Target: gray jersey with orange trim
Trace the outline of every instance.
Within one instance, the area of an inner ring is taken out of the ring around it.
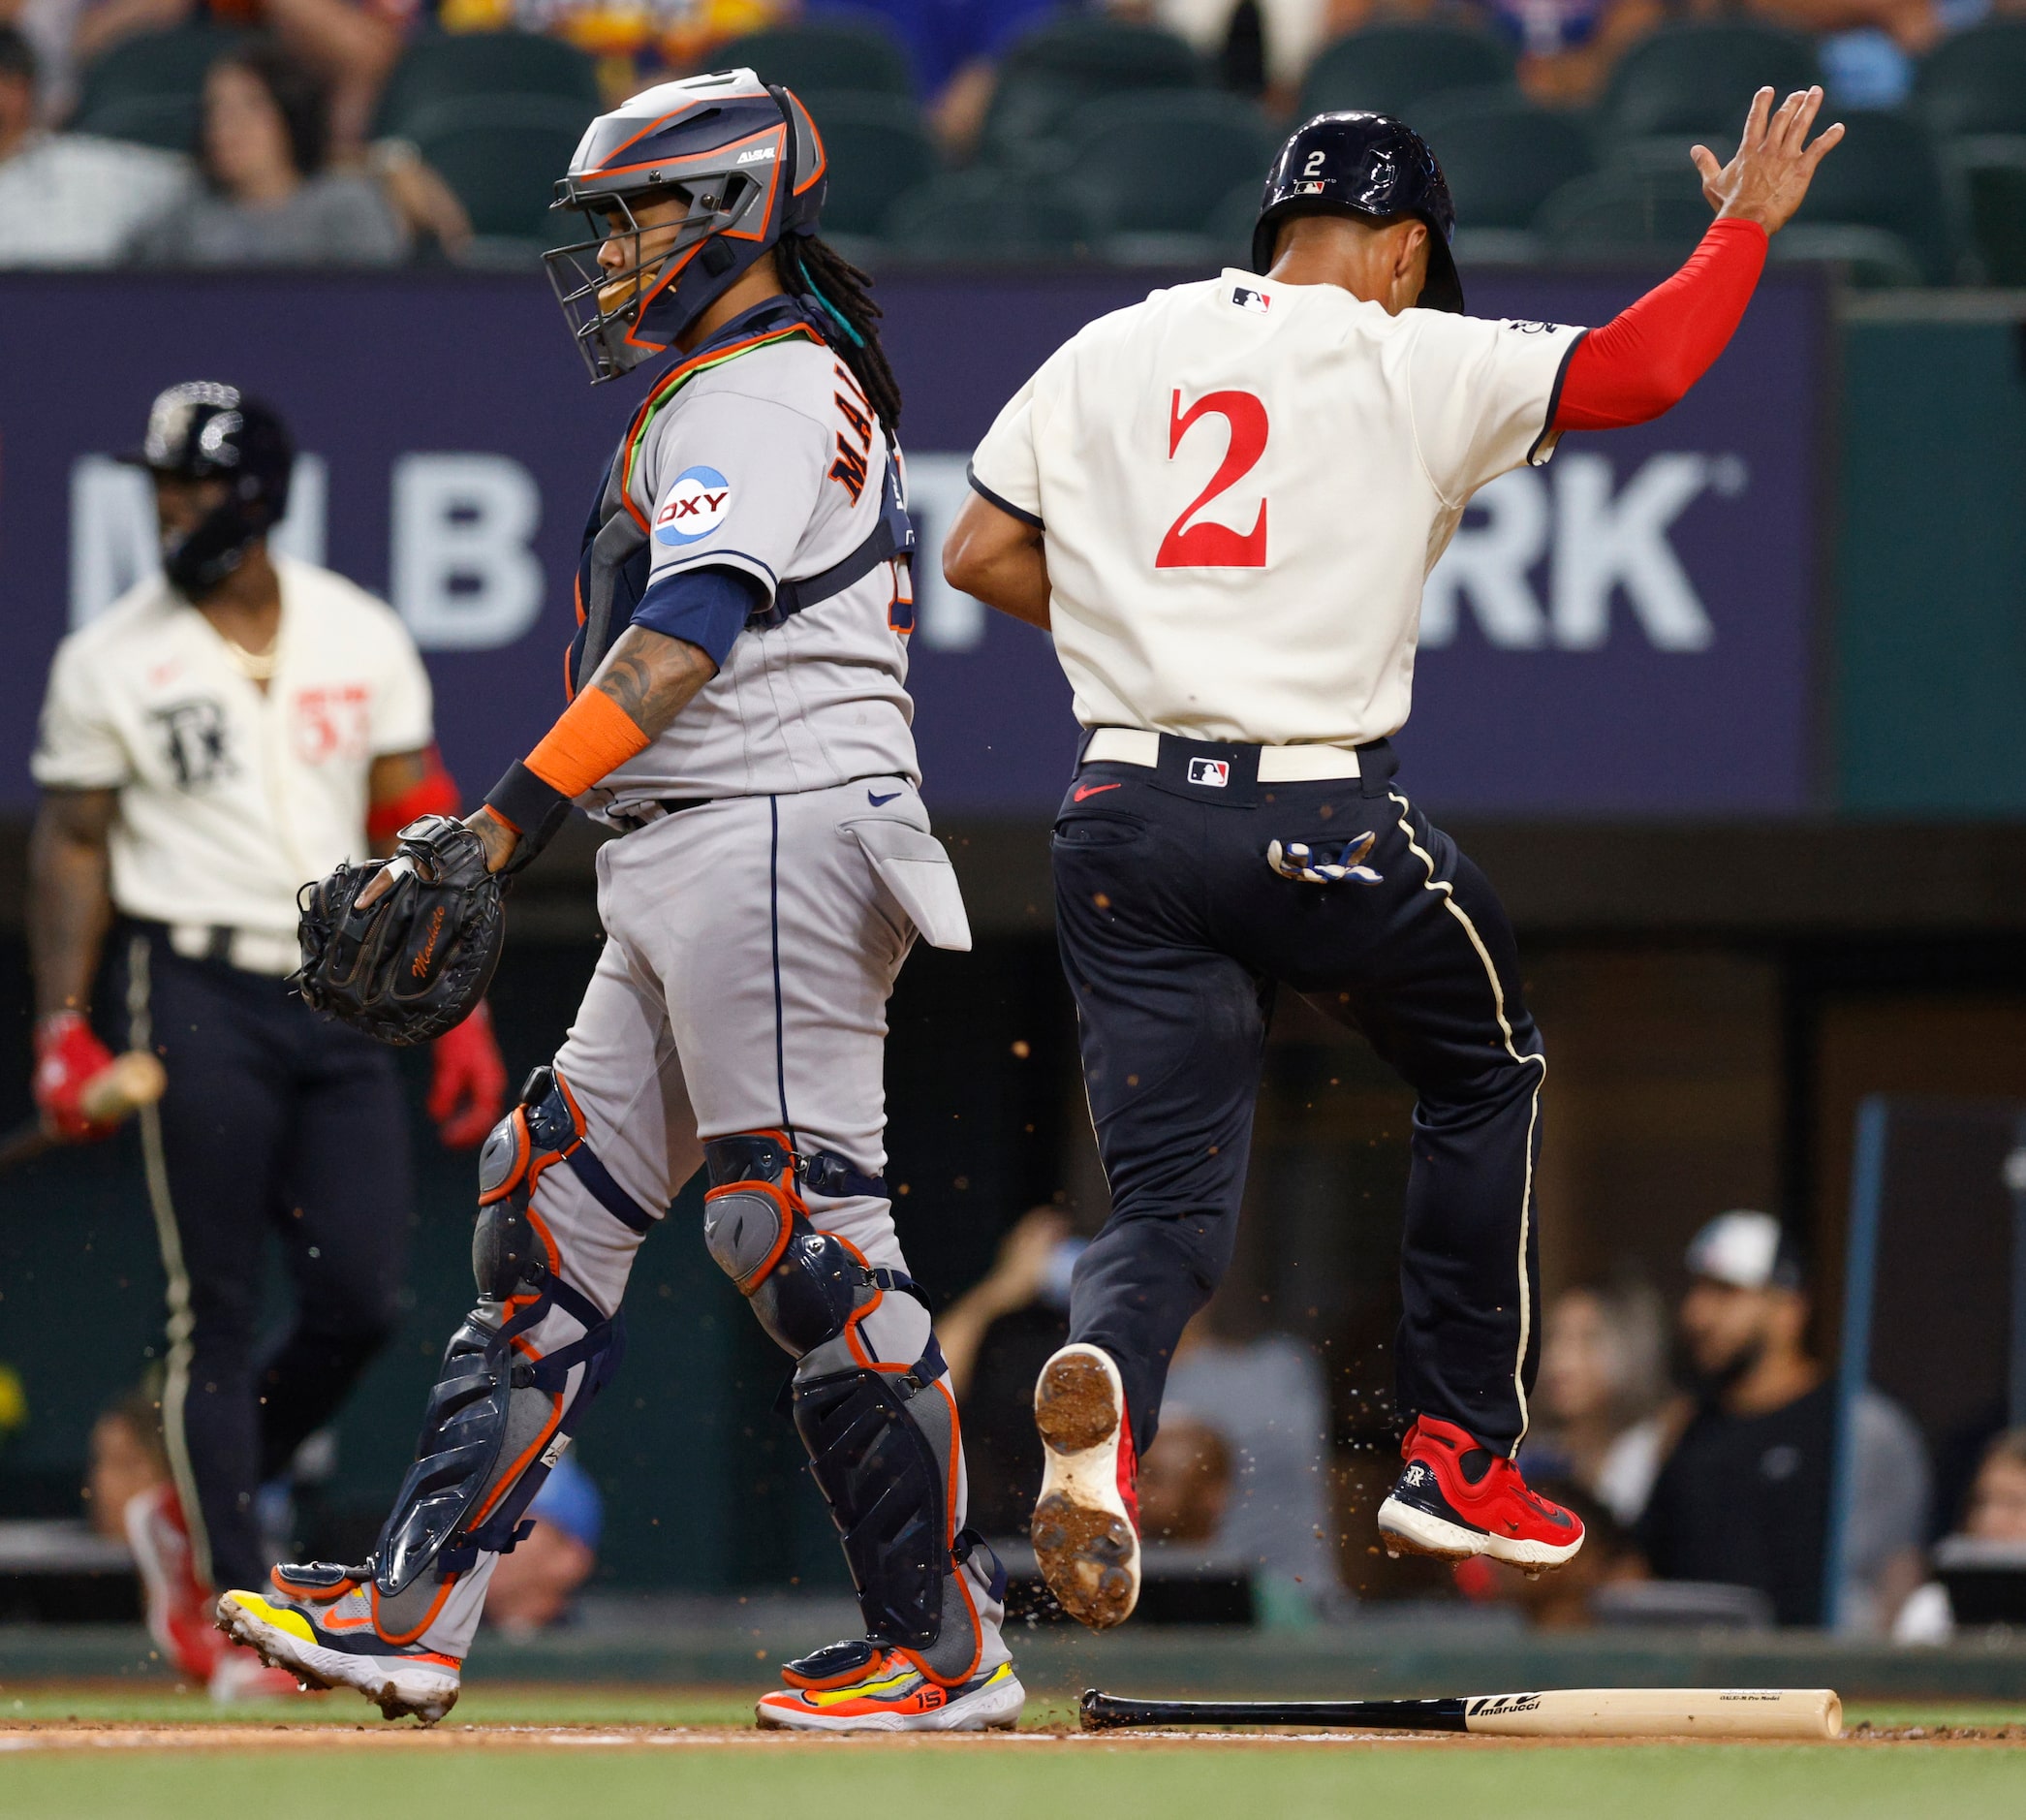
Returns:
[[[753,331],[719,339],[666,372],[637,413],[609,475],[604,525],[594,543],[645,544],[650,565],[641,593],[685,571],[730,568],[751,578],[769,604],[780,581],[816,576],[857,550],[879,523],[889,446],[854,376],[791,305],[752,312]],[[608,775],[582,802],[600,816],[646,800],[785,794],[830,788],[859,777],[919,777],[905,680],[913,607],[906,563],[882,562],[860,581],[775,625],[753,621],[736,638],[717,675],[642,754]]]

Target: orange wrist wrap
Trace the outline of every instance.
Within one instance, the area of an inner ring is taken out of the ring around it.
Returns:
[[[627,713],[599,689],[591,688],[579,693],[525,761],[526,769],[567,798],[577,797],[650,745],[650,737]]]

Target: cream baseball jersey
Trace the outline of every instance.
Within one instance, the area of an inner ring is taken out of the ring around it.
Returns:
[[[1421,589],[1474,491],[1504,471],[1551,453],[1548,424],[1565,361],[1583,331],[1551,324],[1483,320],[1415,308],[1395,316],[1332,285],[1292,286],[1228,268],[1218,280],[1169,289],[1088,326],[1054,354],[1003,410],[973,458],[972,483],[988,500],[1044,529],[1054,640],[1082,725],[1138,727],[1199,739],[1254,743],[1357,743],[1392,735],[1408,718]]]
[[[112,902],[128,916],[172,924],[221,925],[293,936],[298,887],[346,859],[365,859],[369,771],[376,756],[426,748],[433,738],[430,685],[413,642],[391,610],[339,575],[276,556],[282,602],[275,672],[265,693],[235,668],[217,630],[159,578],[140,584],[58,647],[44,706],[33,775],[46,788],[118,790],[121,800],[109,838]]]

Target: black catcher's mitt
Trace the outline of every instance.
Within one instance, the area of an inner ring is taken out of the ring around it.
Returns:
[[[301,967],[288,981],[313,1009],[391,1046],[407,1047],[432,1040],[461,1021],[483,995],[498,961],[504,938],[500,882],[485,869],[483,848],[476,835],[457,819],[432,813],[401,829],[393,858],[358,866],[341,863],[327,880],[306,884],[298,894]],[[363,911],[354,908],[360,892],[385,867],[395,875],[393,887]]]

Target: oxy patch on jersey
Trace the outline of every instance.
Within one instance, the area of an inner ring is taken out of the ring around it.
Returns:
[[[720,471],[701,464],[688,468],[676,478],[655,519],[655,540],[668,547],[681,547],[699,542],[718,530],[730,513],[732,494],[731,484]]]

